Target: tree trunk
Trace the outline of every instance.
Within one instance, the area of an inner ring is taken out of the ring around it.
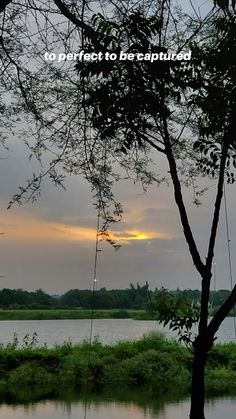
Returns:
[[[204,375],[205,371],[206,355],[207,355],[204,347],[205,346],[202,338],[195,347],[194,357],[192,371],[192,379],[191,400],[190,419],[205,419],[204,411],[205,389],[205,379]],[[201,343],[202,340],[202,345]]]
[[[236,302],[236,286],[234,286],[233,290],[217,312],[212,319],[207,327],[203,327],[201,333],[197,337],[193,345],[194,349],[194,357],[192,369],[192,381],[191,398],[190,419],[205,419],[204,410],[205,386],[205,366],[208,352],[212,348],[214,341],[214,337],[222,322],[227,316],[234,306]]]

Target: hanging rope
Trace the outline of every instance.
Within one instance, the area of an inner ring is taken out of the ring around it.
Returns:
[[[224,200],[225,218],[226,226],[227,246],[228,258],[229,270],[230,282],[231,290],[232,292],[233,286],[233,278],[232,269],[231,250],[231,242],[229,232],[228,212],[227,206],[226,191],[225,187],[225,183],[224,182],[223,189]],[[235,338],[236,340],[236,326],[235,311],[235,307],[234,305],[233,310],[234,328]]]
[[[94,262],[93,283],[92,293],[91,306],[90,328],[89,339],[88,355],[87,360],[87,368],[85,386],[85,404],[84,419],[88,418],[87,417],[88,394],[88,374],[91,356],[92,339],[93,335],[93,328],[94,312],[94,308],[95,294],[97,282],[97,271],[98,257],[98,253],[100,250],[98,248],[99,239],[100,225],[100,203],[98,203],[98,208],[97,221],[96,232],[95,249]]]
[[[88,380],[89,368],[91,357],[91,351],[93,331],[94,306],[94,300],[96,287],[97,275],[97,262],[98,244],[98,240],[100,224],[100,205],[98,205],[97,225],[96,229],[95,250],[94,262],[93,283],[92,291],[91,308],[90,326],[89,339],[89,343],[87,355],[87,361],[85,383],[85,398],[84,415],[84,419],[88,418],[87,417],[88,397]],[[82,89],[82,106],[84,113],[84,118],[83,133],[85,149],[86,155],[87,153],[87,110],[85,100],[86,95],[85,90],[85,81],[83,76],[81,81]],[[81,20],[84,21],[86,2],[86,0],[83,0],[82,3]],[[82,29],[81,34],[81,47],[84,51],[85,37],[84,29]]]
[[[101,234],[101,227],[100,223],[101,219],[102,205],[103,199],[102,192],[103,181],[104,183],[105,169],[106,161],[107,157],[106,142],[104,142],[103,150],[102,155],[99,178],[99,188],[97,192],[97,210],[98,208],[97,217],[95,247],[94,262],[93,281],[92,295],[91,306],[90,329],[89,338],[89,343],[87,363],[87,367],[85,387],[85,404],[84,419],[88,418],[87,417],[88,395],[88,375],[89,367],[91,356],[91,352],[93,333],[94,310],[95,294],[97,283],[97,275],[98,257],[98,253],[101,251],[98,246],[99,244],[99,238]]]

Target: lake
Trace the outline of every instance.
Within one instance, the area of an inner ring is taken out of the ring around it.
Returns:
[[[66,419],[102,419],[106,418],[111,419],[122,419],[126,418],[133,419],[187,419],[189,414],[189,408],[190,404],[189,399],[174,401],[169,401],[165,402],[157,399],[149,404],[129,401],[99,400],[94,401],[90,400],[88,404],[85,417],[85,402],[79,400],[70,402],[66,401],[53,401],[47,400],[36,403],[32,403],[21,405],[9,405],[5,403],[0,404],[0,414],[2,419]],[[225,397],[206,401],[206,419],[231,419],[235,418],[236,398]]]
[[[71,320],[31,320],[9,321],[0,321],[0,344],[6,344],[13,341],[14,332],[16,333],[21,344],[24,336],[28,333],[31,337],[35,331],[36,332],[39,347],[45,344],[50,348],[56,344],[61,344],[66,341],[70,340],[74,343],[78,343],[89,338],[90,327],[91,323],[89,319],[78,320],[73,319]],[[176,334],[163,327],[155,321],[147,320],[117,319],[96,319],[93,323],[93,339],[96,335],[102,343],[113,344],[120,340],[128,340],[139,339],[146,333],[153,331],[160,331],[165,333],[169,337],[176,337]],[[226,318],[217,334],[217,342],[225,343],[231,341],[236,341],[235,337],[233,317]]]

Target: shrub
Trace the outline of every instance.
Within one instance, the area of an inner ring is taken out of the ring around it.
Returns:
[[[35,362],[31,362],[29,363],[25,363],[21,365],[14,370],[10,372],[8,380],[8,384],[12,385],[21,386],[21,385],[28,386],[44,386],[51,384],[55,382],[55,378],[52,373],[49,372],[44,368],[40,366]]]
[[[80,358],[77,354],[71,354],[67,356],[66,356],[63,360],[58,371],[57,379],[59,384],[68,387],[72,387],[81,385],[83,381],[83,379],[85,375],[85,368]]]
[[[209,366],[206,370],[206,388],[208,392],[217,394],[221,394],[227,391],[229,391],[233,388],[236,388],[236,372],[230,370],[225,367],[218,368],[214,369],[209,369]]]

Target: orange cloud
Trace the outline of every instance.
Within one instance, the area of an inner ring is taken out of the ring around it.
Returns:
[[[11,241],[68,241],[79,240],[83,241],[90,240],[94,240],[95,231],[92,229],[84,227],[76,227],[63,224],[38,220],[24,216],[11,216],[9,217],[4,217],[0,225],[1,231],[4,232],[4,240]]]
[[[4,232],[4,236],[2,236],[2,240],[7,241],[84,241],[95,241],[96,230],[92,228],[62,224],[60,223],[48,222],[26,217],[28,216],[16,216],[10,215],[2,217],[0,225],[0,231]],[[167,239],[172,237],[168,233],[160,231],[153,232],[137,230],[117,230],[110,233],[110,238],[118,243],[127,243],[131,241],[149,240],[156,239]]]

